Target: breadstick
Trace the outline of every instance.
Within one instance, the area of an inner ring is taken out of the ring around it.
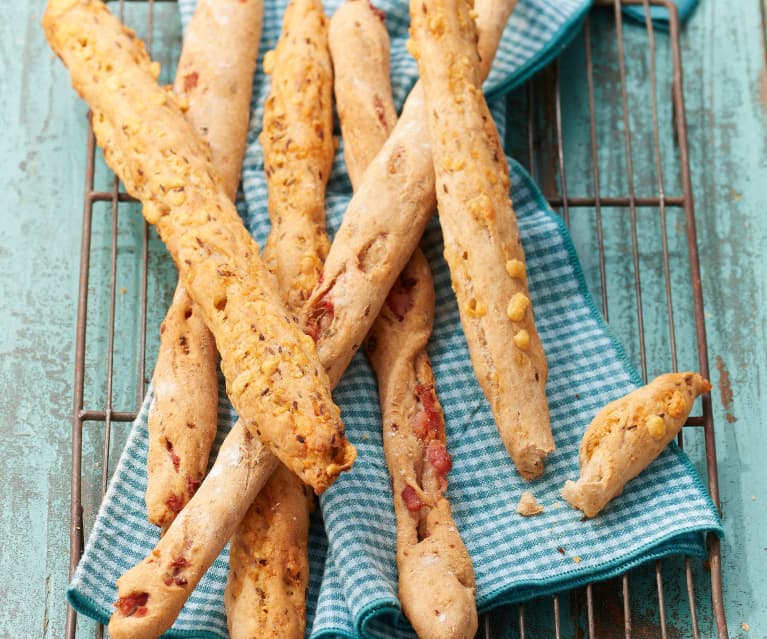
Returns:
[[[162,325],[158,357],[154,373],[154,395],[148,417],[149,440],[146,500],[148,518],[164,531],[193,495],[204,476],[212,443],[216,433],[218,408],[217,352],[214,339],[180,282]],[[260,41],[263,12],[263,0],[244,2],[237,0],[199,0],[185,37],[173,90],[188,99],[189,107],[186,117],[210,146],[213,162],[219,172],[220,184],[230,200],[235,200],[246,142],[253,75]]]
[[[218,355],[213,338],[191,299],[179,282],[171,305],[161,326],[160,345],[153,379],[154,393],[148,416],[147,488],[145,496],[148,519],[164,531],[188,502],[199,487],[206,470],[210,451],[217,429],[218,393],[217,366]]]
[[[277,278],[278,284],[289,308],[300,308],[319,278],[329,245],[325,227],[324,193],[332,165],[335,145],[332,133],[332,68],[327,43],[327,19],[318,0],[294,0],[287,5],[283,20],[282,35],[275,50],[268,53],[264,61],[264,71],[272,77],[270,94],[265,103],[263,129],[260,138],[264,151],[264,160],[268,191],[268,207],[272,228],[263,253],[264,261]]]
[[[276,276],[279,288],[287,307],[292,311],[298,310],[316,284],[329,243],[325,227],[324,195],[335,148],[332,136],[332,70],[328,45],[327,21],[319,0],[291,0],[285,11],[280,39],[275,50],[266,55],[272,78],[270,94],[265,103],[262,135],[268,191],[268,201],[272,227],[263,255]],[[248,511],[232,538],[229,575],[225,593],[228,626],[231,639],[274,638],[304,638],[306,598],[309,577],[308,536],[311,496],[297,477],[281,464]]]
[[[433,322],[434,292],[429,265],[419,250],[414,255],[392,290],[367,339],[366,350],[377,376],[384,431],[384,449],[391,478],[397,524],[397,562],[399,578],[399,595],[403,610],[421,639],[473,638],[477,629],[474,575],[471,560],[452,517],[449,503],[443,494],[447,486],[446,477],[452,464],[446,448],[444,416],[436,395],[434,378],[426,348]]]
[[[189,106],[186,116],[201,137],[208,142],[223,191],[234,201],[239,186],[242,161],[246,148],[253,80],[261,37],[263,14],[263,0],[197,0],[194,13],[186,32],[175,78],[174,91],[186,99]]]
[[[317,492],[322,492],[340,472],[350,467],[356,452],[346,440],[339,410],[330,397],[328,380],[311,342],[284,308],[255,243],[238,216],[235,207],[217,183],[207,147],[183,116],[180,99],[156,83],[160,67],[149,59],[135,33],[123,27],[98,0],[50,0],[43,24],[50,44],[71,71],[74,86],[94,110],[94,130],[107,160],[132,194],[142,200],[145,218],[156,226],[179,269],[184,284],[216,340],[231,402],[253,433],[271,447],[275,454]]]
[[[397,528],[397,561],[399,577],[399,596],[404,611],[420,638],[474,637],[477,629],[474,575],[471,560],[451,515],[449,502],[443,494],[451,461],[446,449],[444,417],[435,393],[435,381],[426,349],[433,322],[434,302],[433,283],[428,263],[418,248],[396,282],[366,340],[366,351],[377,376],[384,429],[384,449],[392,481]],[[352,185],[358,184],[370,160],[383,145],[396,120],[389,78],[389,40],[379,13],[365,0],[348,0],[331,19],[330,39],[335,75],[335,92],[345,145],[345,158]]]
[[[390,43],[382,12],[365,0],[348,0],[335,11],[330,23],[329,40],[334,69],[334,84],[336,104],[343,137],[345,162],[352,186],[356,189],[361,183],[365,171],[385,143],[396,123],[397,116],[392,97],[390,81]]]
[[[117,582],[119,597],[115,605],[117,610],[109,621],[109,635],[114,639],[137,639],[158,637],[171,627],[188,597],[228,540],[228,531],[233,530],[277,464],[276,458],[243,426],[233,428],[223,443],[213,467],[195,495],[175,519],[152,553],[137,566],[121,577]],[[212,526],[200,525],[200,522],[216,522]],[[232,494],[237,495],[242,499],[231,499]],[[232,473],[235,468],[240,472]]]
[[[411,52],[416,57],[425,96],[437,187],[437,199],[447,262],[476,376],[489,402],[502,439],[520,474],[528,480],[543,474],[545,458],[554,448],[545,389],[547,370],[545,355],[535,326],[528,288],[524,255],[517,224],[509,196],[509,172],[501,142],[482,93],[476,43],[477,36],[469,0],[426,0],[411,4]]]
[[[224,596],[230,639],[274,638],[285,639],[304,637],[305,625],[306,592],[309,579],[308,545],[309,515],[312,504],[311,492],[283,465],[278,465],[265,487],[260,491],[231,539],[230,552],[230,569]]]
[[[422,89],[418,82],[408,97],[398,123],[384,146],[369,166],[348,207],[327,257],[320,285],[314,291],[302,315],[307,331],[315,337],[319,358],[326,363],[331,382],[337,382],[364,338],[382,306],[389,291],[415,249],[427,222],[435,207],[434,173]],[[505,24],[517,0],[478,0],[476,5],[483,78],[487,75]]]
[[[621,494],[627,482],[641,473],[679,433],[689,414],[697,397],[711,389],[710,382],[695,372],[663,374],[648,384],[609,404],[599,411],[586,430],[579,449],[580,477],[576,482],[567,480],[562,491],[564,499],[584,512],[587,517],[594,517],[615,497]]]

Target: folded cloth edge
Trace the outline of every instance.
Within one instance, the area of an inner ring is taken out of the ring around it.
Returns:
[[[580,28],[592,6],[586,3],[565,22],[561,26],[541,55],[533,57],[485,93],[488,101],[505,95],[522,84],[558,57],[575,39],[580,32]]]

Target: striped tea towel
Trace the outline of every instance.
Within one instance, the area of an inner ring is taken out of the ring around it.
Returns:
[[[639,385],[638,376],[600,318],[590,298],[569,235],[524,171],[511,161],[511,191],[528,260],[529,279],[538,327],[546,350],[550,371],[547,389],[557,450],[549,459],[546,476],[529,485],[520,480],[501,443],[486,402],[473,374],[443,258],[438,220],[432,220],[421,244],[433,268],[437,292],[434,334],[429,349],[447,422],[448,444],[454,463],[448,491],[456,521],[472,557],[477,579],[477,599],[480,610],[608,577],[643,561],[678,553],[703,556],[705,530],[722,534],[716,511],[685,455],[673,445],[595,520],[585,521],[558,497],[564,479],[577,477],[577,448],[585,427],[600,407]],[[334,394],[359,455],[353,469],[344,475],[326,492],[312,523],[310,546],[311,565],[307,637],[414,637],[396,599],[395,528],[390,486],[382,453],[380,419],[375,381],[363,356],[358,353]],[[77,611],[106,622],[116,598],[115,579],[148,554],[160,533],[146,521],[144,500],[147,441],[146,420],[151,390],[130,435],[67,594]],[[577,28],[589,3],[584,0],[521,0],[511,20],[486,89],[490,95],[500,95],[558,53]],[[225,549],[198,587],[167,637],[226,638],[223,601],[228,555]],[[268,85],[260,71],[255,80],[253,126],[243,176],[247,209],[242,216],[262,246],[268,231],[262,153],[256,140]],[[403,48],[407,35],[407,4],[401,0],[381,1],[392,36],[392,70],[399,104],[415,80],[415,65]],[[340,145],[328,191],[328,225],[336,230],[351,194]],[[285,0],[267,0],[262,54],[276,43]],[[521,518],[514,510],[522,489],[530,488],[547,510],[535,518]],[[236,418],[222,394],[219,442]],[[502,132],[504,103],[498,99],[491,106]],[[194,0],[180,0],[183,18],[190,17]],[[325,6],[331,14],[339,0]]]

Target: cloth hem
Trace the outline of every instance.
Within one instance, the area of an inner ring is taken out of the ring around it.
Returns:
[[[580,25],[584,20],[591,7],[591,3],[585,3],[580,10],[563,23],[541,55],[533,57],[511,74],[499,82],[485,93],[487,101],[495,98],[504,96],[534,75],[562,53],[565,48],[575,39],[580,32]]]

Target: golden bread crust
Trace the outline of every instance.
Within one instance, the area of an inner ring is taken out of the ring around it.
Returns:
[[[230,553],[230,569],[224,596],[230,639],[272,638],[277,639],[300,638],[304,636],[306,599],[305,595],[309,579],[308,544],[309,514],[313,499],[310,490],[283,465],[279,465],[251,505],[231,540]]]
[[[425,96],[436,181],[436,192],[445,247],[444,254],[450,270],[461,319],[477,378],[490,404],[501,437],[520,474],[528,480],[543,474],[545,458],[554,448],[545,389],[547,368],[544,351],[535,327],[525,269],[525,259],[517,223],[509,196],[509,171],[499,137],[482,92],[476,29],[470,3],[465,0],[431,0],[411,4],[411,40],[408,46],[417,59]]]
[[[711,384],[696,372],[662,374],[648,384],[607,405],[599,411],[585,431],[579,450],[581,472],[578,480],[565,482],[562,494],[566,501],[583,511],[588,517],[594,517],[616,496],[621,494],[626,484],[644,470],[680,432],[697,397],[711,389]]]
[[[263,146],[268,192],[268,207],[272,228],[264,250],[264,260],[277,279],[279,288],[288,307],[292,309],[300,308],[318,281],[329,246],[325,225],[325,189],[331,170],[335,146],[332,130],[332,81],[333,73],[328,46],[328,25],[319,0],[292,0],[287,6],[283,19],[282,34],[275,50],[268,53],[264,61],[265,71],[271,75],[271,90],[264,106],[264,120],[260,140]]]

